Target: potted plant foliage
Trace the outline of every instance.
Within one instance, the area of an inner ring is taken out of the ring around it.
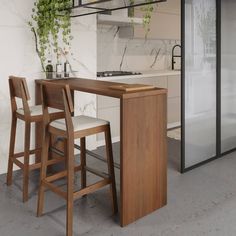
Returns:
[[[34,8],[32,9],[32,13],[31,20],[29,24],[33,33],[34,33],[36,46],[36,50],[41,62],[42,67],[45,72],[45,64],[48,54],[52,52],[58,55],[61,49],[68,48],[70,44],[70,40],[72,39],[71,32],[71,23],[70,12],[69,8],[71,7],[71,0],[37,0],[34,4]]]
[[[143,25],[145,29],[146,33],[146,37],[149,32],[150,30],[150,25],[152,14],[152,13],[154,10],[154,5],[152,4],[148,4],[153,2],[153,0],[145,0],[147,4],[142,7],[141,8],[142,12],[143,10]],[[134,9],[131,8],[130,13],[129,15],[133,17],[134,15]],[[130,1],[130,5],[134,5],[136,1],[137,0],[128,0]]]

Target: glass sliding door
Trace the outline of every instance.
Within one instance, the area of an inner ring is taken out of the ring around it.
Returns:
[[[222,0],[221,3],[221,152],[223,153],[233,149],[236,147],[236,13],[236,0]]]
[[[183,45],[182,96],[182,162],[182,172],[193,167],[216,156],[216,87],[217,83],[216,76],[216,66],[217,62],[216,57],[216,0],[182,0],[182,23],[183,37],[182,39]]]

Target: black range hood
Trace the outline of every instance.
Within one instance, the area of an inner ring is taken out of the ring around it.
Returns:
[[[72,7],[64,10],[71,10],[71,17],[77,17],[94,14],[111,12],[117,10],[125,9],[129,8],[142,6],[164,2],[168,1],[166,0],[136,0],[132,1],[128,0],[72,0]]]

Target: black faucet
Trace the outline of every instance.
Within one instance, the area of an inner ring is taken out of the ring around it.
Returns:
[[[175,66],[175,62],[176,64],[175,58],[179,58],[182,56],[180,55],[174,55],[175,48],[178,47],[181,49],[181,45],[177,44],[178,45],[173,46],[172,51],[172,70],[176,69],[174,68]]]

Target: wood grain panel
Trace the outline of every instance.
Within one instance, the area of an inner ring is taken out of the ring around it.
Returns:
[[[122,98],[137,97],[144,96],[152,94],[162,94],[166,92],[165,90],[158,88],[151,89],[142,91],[133,91],[129,92],[117,90],[112,89],[111,86],[118,85],[127,85],[124,83],[118,83],[107,81],[101,81],[89,79],[75,78],[69,78],[67,79],[55,79],[47,80],[47,82],[50,82],[60,84],[66,84],[70,86],[71,90],[73,90],[101,95],[118,98]],[[46,80],[36,80],[36,84],[41,84],[41,83]]]
[[[167,176],[166,172],[167,164],[166,124],[166,106],[167,100],[166,95],[158,95],[156,96],[149,96],[140,98],[126,99],[121,101],[121,171],[122,171],[121,176],[121,208],[121,225],[124,226],[152,212],[166,204],[167,194],[166,183],[167,185]]]

